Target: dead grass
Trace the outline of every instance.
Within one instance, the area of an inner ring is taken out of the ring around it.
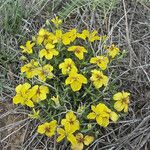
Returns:
[[[102,15],[101,7],[97,6],[93,8],[92,3],[87,3],[85,7],[84,5],[78,9],[73,9],[72,13],[69,13],[69,17],[65,19],[67,24],[64,28],[69,28],[76,27],[93,29],[94,28],[98,29],[103,35],[108,34],[110,38],[110,42],[117,44],[122,50],[124,49],[128,50],[127,56],[123,61],[123,63],[115,64],[113,67],[117,70],[119,75],[111,82],[116,82],[121,89],[124,90],[128,89],[132,94],[129,112],[129,114],[125,116],[121,116],[120,120],[115,125],[111,125],[105,129],[100,128],[100,133],[99,138],[87,149],[106,150],[148,150],[150,146],[150,18],[149,14],[150,14],[149,4],[142,1],[127,1],[123,0],[118,3],[115,8],[113,6],[113,11],[109,11],[107,15]],[[20,68],[18,45],[32,34],[35,34],[49,16],[51,16],[55,13],[57,13],[56,10],[60,10],[60,5],[59,0],[57,4],[53,1],[52,2],[44,0],[39,3],[33,3],[36,1],[26,1],[26,3],[30,3],[32,4],[23,6],[33,6],[32,9],[27,12],[28,15],[18,17],[20,23],[16,31],[16,26],[14,26],[15,30],[10,30],[12,27],[0,29],[1,36],[0,37],[1,41],[0,50],[0,100],[2,101],[0,105],[0,131],[1,145],[2,149],[9,149],[13,150],[20,149],[28,150],[33,149],[60,149],[64,150],[69,149],[67,143],[56,144],[55,139],[50,140],[42,136],[39,136],[36,132],[36,127],[39,122],[27,119],[28,110],[24,110],[20,107],[15,107],[10,104],[14,93],[14,87],[24,79],[19,76],[19,66]],[[49,4],[53,5],[54,9],[50,11]],[[4,7],[4,3],[1,7]]]

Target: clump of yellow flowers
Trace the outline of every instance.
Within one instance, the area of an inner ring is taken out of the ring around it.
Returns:
[[[33,119],[37,119],[41,122],[38,127],[37,132],[48,137],[57,136],[56,142],[60,142],[67,139],[71,144],[71,149],[76,150],[81,150],[85,147],[89,146],[94,140],[95,136],[95,132],[97,132],[98,126],[105,128],[111,123],[109,122],[116,123],[119,117],[121,111],[128,112],[129,99],[130,93],[123,91],[117,93],[117,89],[112,88],[110,74],[112,74],[111,65],[118,57],[121,53],[120,49],[115,44],[108,45],[104,39],[107,39],[105,35],[101,37],[96,30],[90,31],[85,29],[79,32],[76,28],[71,29],[68,31],[64,32],[61,26],[62,20],[57,17],[54,17],[49,24],[45,24],[45,28],[41,28],[38,33],[34,36],[33,41],[28,40],[25,44],[20,46],[22,53],[22,58],[26,58],[20,71],[25,78],[25,83],[20,84],[15,88],[16,94],[13,99],[13,103],[28,107],[32,110],[33,113],[27,116]],[[101,49],[96,49],[91,46],[98,43],[101,45]],[[106,97],[108,100],[108,95],[110,100],[108,101],[104,100]]]

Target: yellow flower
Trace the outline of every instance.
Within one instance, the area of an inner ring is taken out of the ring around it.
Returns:
[[[44,134],[49,137],[52,137],[55,133],[57,125],[57,121],[55,120],[50,121],[52,122],[47,122],[43,124],[38,126],[38,128],[37,132],[41,134]]]
[[[39,67],[39,63],[37,61],[33,60],[30,61],[30,62],[21,67],[21,72],[24,73],[25,72],[26,73],[26,77],[28,78],[32,78],[37,75],[38,75],[39,71],[38,69]]]
[[[107,52],[109,56],[113,58],[117,55],[118,55],[120,51],[118,47],[116,47],[113,43],[110,47],[106,47]]]
[[[33,119],[39,119],[41,117],[39,115],[40,111],[38,110],[39,111],[35,111],[34,107],[33,109],[33,114],[28,114],[28,118],[29,117]]]
[[[92,104],[91,108],[93,112],[89,113],[87,117],[89,119],[96,119],[96,122],[100,125],[104,127],[107,127],[109,123],[109,119],[110,119],[115,122],[118,120],[118,115],[114,112],[109,109],[105,104],[101,103],[100,102],[97,106],[93,106]]]
[[[97,34],[96,36],[97,32],[95,29],[93,32],[90,33],[88,30],[83,30],[81,34],[79,33],[78,32],[77,37],[83,39],[84,41],[87,37],[89,42],[94,42],[96,40],[100,40],[100,38]]]
[[[47,77],[49,79],[53,78],[54,74],[53,76],[52,70],[53,72],[53,67],[49,64],[48,64],[44,66],[39,69],[40,70],[38,76],[39,79],[43,81],[46,81]]]
[[[57,28],[62,24],[62,20],[57,17],[59,16],[57,16],[51,20],[54,24],[56,27]]]
[[[130,93],[126,92],[122,91],[124,92],[119,92],[114,95],[113,98],[116,102],[115,101],[114,108],[119,112],[123,110],[125,111],[123,112],[128,112],[129,99]]]
[[[77,37],[82,39],[85,40],[86,40],[87,36],[86,32],[87,34],[87,30],[83,30],[82,33],[77,33]]]
[[[63,63],[59,64],[59,69],[62,69],[62,74],[64,74],[64,75],[69,73],[74,70],[76,73],[78,71],[75,65],[75,64],[71,58],[66,58]]]
[[[54,96],[51,98],[52,102],[53,100],[55,104],[58,108],[60,105],[59,98],[58,94],[55,98]]]
[[[87,50],[82,46],[72,46],[68,48],[68,51],[73,51],[77,57],[81,60],[84,58],[84,54],[83,56],[84,52],[87,53]]]
[[[53,56],[56,56],[60,53],[55,49],[54,48],[55,46],[51,44],[46,44],[45,49],[42,49],[39,54],[39,57],[42,58],[45,56],[45,58],[49,60],[53,58]]]
[[[44,41],[45,46],[47,43],[52,43],[54,36],[54,34],[49,32],[46,30],[42,28],[41,28],[38,33],[37,38],[37,44],[41,45]]]
[[[26,46],[21,45],[20,48],[22,49],[22,53],[26,53],[31,54],[33,53],[33,49],[32,49],[35,44],[36,43],[31,43],[31,41],[27,41],[26,44]]]
[[[108,80],[109,80],[107,76],[105,76],[102,72],[95,69],[91,71],[92,73],[92,75],[90,79],[93,83],[93,86],[94,84],[95,88],[97,88],[97,89],[102,87],[103,85],[106,86],[107,86],[108,82]]]
[[[56,43],[61,42],[62,38],[63,35],[62,30],[56,30],[55,32],[55,36],[53,40],[53,43]]]
[[[71,111],[66,114],[66,118],[64,119],[62,119],[61,124],[65,126],[67,125],[68,127],[69,125],[71,129],[75,131],[78,130],[79,130],[80,126],[79,121],[78,122],[76,115],[72,112],[74,111]]]
[[[31,88],[34,90],[35,94],[32,98],[33,102],[37,103],[41,101],[46,99],[47,97],[48,92],[49,94],[49,88],[46,86],[41,85],[41,86],[36,85]]]
[[[66,80],[65,83],[66,85],[70,84],[71,85],[71,89],[74,91],[79,91],[81,89],[82,85],[83,84],[87,84],[87,79],[81,74],[76,73],[78,72],[73,71],[71,72],[70,72],[69,76]]]
[[[77,36],[77,30],[75,29],[73,29],[67,32],[62,35],[62,41],[64,45],[68,45],[69,44],[75,40]]]
[[[95,56],[97,57],[93,57],[90,59],[90,63],[96,64],[103,70],[105,70],[107,67],[107,65],[109,61],[107,57],[103,56]]]
[[[34,104],[32,100],[31,99],[35,93],[31,88],[30,90],[31,85],[29,83],[25,83],[23,84],[19,84],[16,88],[16,94],[13,99],[13,103],[15,104],[19,104],[20,103],[22,105],[26,105],[30,107],[34,107]]]
[[[59,135],[56,141],[59,142],[61,141],[66,137],[69,142],[71,142],[72,145],[75,145],[77,142],[75,136],[73,134],[75,131],[70,128],[70,126],[66,126],[68,125],[64,126],[64,130],[63,128],[59,128],[58,127],[57,132]]]
[[[89,145],[93,142],[94,138],[93,136],[88,136],[90,135],[83,136],[83,134],[81,133],[77,133],[76,136],[77,143],[76,144],[71,146],[72,150],[83,150],[85,144],[87,147]]]
[[[94,42],[96,40],[100,40],[100,38],[97,34],[96,36],[97,32],[95,29],[92,33],[89,33],[87,30],[87,35],[88,39],[90,42]]]

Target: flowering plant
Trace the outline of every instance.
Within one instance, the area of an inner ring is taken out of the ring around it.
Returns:
[[[88,146],[94,141],[96,128],[98,129],[98,126],[107,127],[111,121],[115,123],[119,117],[119,112],[123,111],[128,112],[129,97],[130,93],[122,91],[111,90],[110,79],[111,70],[110,67],[112,62],[119,56],[121,52],[119,48],[113,44],[111,45],[106,45],[107,36],[99,36],[96,30],[92,31],[86,30],[79,32],[75,28],[65,32],[61,28],[62,21],[57,16],[50,21],[54,24],[51,29],[48,23],[47,28],[41,28],[36,36],[33,37],[32,41],[27,41],[25,46],[21,45],[22,53],[22,58],[25,64],[21,68],[21,72],[26,78],[24,84],[19,84],[16,88],[16,94],[13,99],[13,103],[22,105],[33,109],[33,114],[28,115],[30,118],[39,119],[41,122],[37,130],[38,134],[43,134],[48,137],[57,136],[57,142],[67,139],[71,144],[71,148],[74,150],[82,150],[84,146]],[[96,49],[92,49],[92,45],[99,43],[100,47]],[[107,101],[104,100],[108,95],[110,99]]]

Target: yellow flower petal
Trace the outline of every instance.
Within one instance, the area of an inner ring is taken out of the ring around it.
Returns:
[[[27,100],[25,103],[26,105],[30,107],[34,107],[34,103],[30,100]]]
[[[109,118],[103,118],[103,122],[102,126],[105,127],[107,127],[109,124]]]
[[[39,125],[38,128],[37,132],[41,134],[44,134],[45,132],[45,127],[42,123],[42,125]]]
[[[105,62],[100,62],[102,63],[97,63],[98,66],[103,70],[105,70],[107,67],[107,63]]]
[[[83,30],[82,32],[85,36],[89,37],[90,34],[88,30]]]
[[[74,51],[76,47],[77,46],[72,46],[67,49],[69,51]]]
[[[43,36],[45,35],[45,31],[47,31],[43,28],[42,27],[39,31],[38,35]]]
[[[15,97],[14,95],[13,102],[14,104],[18,104],[24,101],[23,97],[19,96],[21,95],[16,95]]]
[[[47,53],[45,56],[45,58],[49,60],[53,58],[53,54],[51,53]]]
[[[90,136],[86,135],[84,139],[84,144],[88,146],[90,144],[94,141],[94,137],[92,136]]]
[[[103,126],[103,120],[101,116],[97,116],[96,119],[97,123],[102,126]]]
[[[79,140],[83,138],[83,134],[81,133],[77,133],[76,136],[77,141],[79,138]]]
[[[76,120],[76,117],[74,113],[72,112],[74,111],[71,111],[66,114],[66,118],[68,121],[71,117],[72,120]]]
[[[125,98],[131,95],[129,94],[131,93],[125,92],[123,91],[122,94],[123,97]]]
[[[96,118],[96,114],[93,112],[92,112],[87,115],[87,119],[95,119]]]
[[[62,135],[58,136],[58,137],[56,141],[59,142],[65,138],[65,135]]]
[[[71,84],[71,89],[74,91],[79,91],[81,89],[82,85],[83,84],[78,81],[73,81]]]
[[[90,60],[90,63],[96,63],[97,62],[97,58],[96,57],[92,57]]]
[[[119,110],[119,112],[123,110],[124,106],[122,102],[121,101],[116,101],[118,102],[115,102],[114,107],[118,112]]]
[[[37,44],[40,44],[38,45],[42,44],[43,40],[44,42],[44,37],[38,36],[37,39]]]
[[[100,116],[96,117],[96,119],[97,123],[101,126],[106,127],[109,125],[109,118],[107,117],[104,118]]]
[[[46,47],[45,45],[46,49],[52,49],[56,46],[55,45],[48,43],[47,45],[46,43]]]
[[[73,81],[71,77],[68,77],[65,81],[66,86],[67,85],[72,83]]]
[[[91,105],[91,110],[94,112],[96,112],[96,107],[93,105]]]
[[[66,45],[70,44],[70,42],[71,42],[69,38],[65,37],[62,39],[63,44]]]
[[[65,138],[65,134],[66,134],[64,129],[60,128],[58,128],[57,131],[58,134],[60,134],[58,138],[57,137],[57,142],[59,142],[63,139]]]
[[[128,105],[127,103],[124,107],[124,112],[127,113],[128,111]]]
[[[69,134],[67,137],[68,141],[70,141],[72,145],[75,145],[77,142],[75,136],[73,134]]]
[[[110,119],[115,122],[117,121],[119,117],[118,114],[114,113],[116,112],[111,112],[110,115]]]
[[[49,88],[46,86],[41,85],[40,88],[41,93],[49,93]]]
[[[20,93],[20,92],[22,88],[22,84],[19,84],[15,89],[16,93]]]
[[[39,57],[41,58],[45,56],[47,53],[45,49],[42,49],[39,53]]]
[[[82,46],[72,46],[68,48],[68,51],[73,51],[75,54],[80,60],[84,58],[84,57],[83,53],[86,52],[87,54],[87,50]]]
[[[108,85],[108,81],[109,81],[108,77],[104,75],[103,78],[103,85],[106,86]]]
[[[98,89],[102,87],[103,85],[103,81],[94,81],[93,84],[95,87],[96,88]]]
[[[25,83],[21,86],[23,86],[23,89],[21,89],[26,91],[32,86],[28,83]]]
[[[64,129],[60,128],[58,128],[57,131],[57,133],[61,135],[65,134],[65,133]]]
[[[78,77],[81,83],[87,84],[87,78],[80,74],[79,73]]]
[[[71,146],[71,149],[74,150],[83,150],[84,145],[82,144],[84,143],[78,143],[76,144]]]
[[[117,100],[121,100],[122,98],[123,97],[121,92],[116,93],[113,97],[113,99],[117,101]]]
[[[78,53],[80,52],[75,52],[75,55],[80,59],[78,60],[82,60],[84,57],[83,52]]]

